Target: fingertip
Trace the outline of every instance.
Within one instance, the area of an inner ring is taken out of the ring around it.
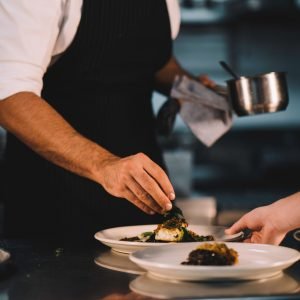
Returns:
[[[170,202],[166,204],[165,209],[168,211],[172,209],[172,204]]]
[[[232,226],[224,230],[225,234],[232,235],[230,234],[234,234],[240,231],[241,229],[241,225],[240,227],[238,223],[233,223],[235,224],[231,225]]]
[[[226,228],[228,229],[225,229],[224,233],[225,231],[225,234],[229,235],[232,234],[232,229],[230,228]]]
[[[156,212],[148,208],[143,211],[149,215],[154,215]]]
[[[169,195],[169,199],[171,200],[175,200],[176,197],[174,192],[171,192]]]

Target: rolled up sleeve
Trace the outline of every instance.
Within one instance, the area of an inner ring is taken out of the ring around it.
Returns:
[[[43,85],[43,76],[47,69],[51,60],[53,51],[59,32],[59,28],[63,12],[64,1],[60,0],[0,0],[0,101],[18,92],[27,91],[40,95]]]
[[[179,4],[177,0],[166,0],[166,3],[168,8],[170,20],[171,31],[172,39],[175,40],[178,35],[180,27],[180,8]]]

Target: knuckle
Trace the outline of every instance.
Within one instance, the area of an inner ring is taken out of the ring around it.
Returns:
[[[121,198],[127,198],[126,192],[124,188],[120,187],[116,189],[115,190],[113,194],[115,196]]]
[[[128,195],[127,198],[127,200],[131,202],[132,204],[137,205],[138,201],[134,196],[130,195]]]
[[[124,173],[122,174],[127,174],[127,172],[131,170],[132,166],[132,161],[130,160],[125,160],[120,169],[119,168],[119,172]]]
[[[146,157],[147,157],[144,153],[140,152],[135,155],[135,156],[137,159],[142,160],[146,159]]]
[[[137,198],[142,199],[146,198],[146,193],[145,192],[141,190],[137,190],[136,193]]]
[[[140,199],[144,200],[142,201],[148,203],[152,201],[152,199],[151,195],[147,194],[149,193],[144,192],[141,194],[141,198]]]

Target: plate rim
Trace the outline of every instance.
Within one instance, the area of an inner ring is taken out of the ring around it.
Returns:
[[[141,275],[147,272],[146,270],[142,268],[138,265],[129,260],[129,256],[119,252],[116,252],[116,255],[124,255],[124,259],[126,257],[129,261],[130,262],[138,268],[141,270],[135,269],[137,270],[133,270],[132,266],[131,269],[119,267],[116,265],[109,265],[108,263],[104,263],[98,258],[102,256],[100,255],[95,257],[94,259],[94,263],[99,266],[103,268],[104,268],[116,271],[130,274]],[[107,254],[107,252],[103,253],[100,254]],[[112,252],[112,250],[109,251]]]

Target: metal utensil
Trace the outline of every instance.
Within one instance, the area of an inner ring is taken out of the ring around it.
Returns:
[[[216,86],[215,91],[220,94],[228,97],[233,109],[238,116],[254,115],[256,114],[276,112],[281,111],[286,109],[288,105],[288,91],[286,77],[286,72],[272,72],[250,76],[239,76],[228,64],[223,61],[220,61],[220,65],[235,79],[227,80],[227,92],[222,86]]]
[[[185,219],[183,215],[183,213],[181,209],[174,204],[174,201],[172,204],[172,208],[171,210],[166,212],[163,216],[165,220],[171,219],[172,217],[176,217],[180,219]]]
[[[238,76],[236,72],[231,69],[233,68],[229,67],[229,66],[226,62],[222,61],[219,62],[222,67],[235,79],[237,80],[241,77],[239,76]]]
[[[271,73],[261,74],[250,77],[241,76],[239,79],[227,80],[228,95],[235,113],[239,116],[253,115],[256,114],[276,112],[281,111],[286,109],[288,105],[288,92],[285,72],[269,72]]]

